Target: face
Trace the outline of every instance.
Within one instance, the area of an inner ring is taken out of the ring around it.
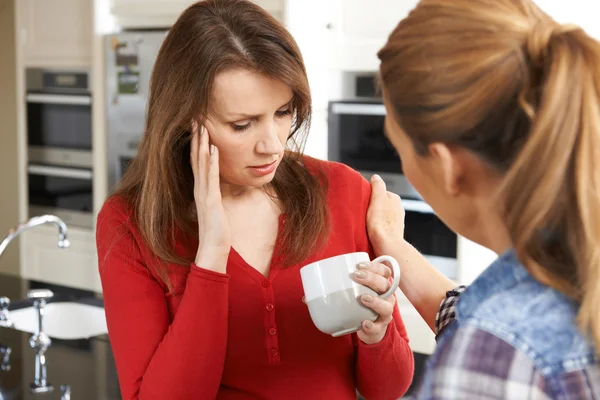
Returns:
[[[205,123],[212,143],[219,149],[220,163],[220,172],[222,183],[234,186],[260,188],[272,180],[284,154],[285,145],[291,130],[293,112],[291,105],[293,94],[291,88],[280,82],[268,78],[258,73],[240,69],[235,69],[222,72],[216,76],[212,96],[211,112]]]
[[[386,100],[387,115],[385,125],[386,134],[390,141],[398,152],[402,161],[403,173],[424,199],[435,211],[437,216],[453,230],[473,240],[480,241],[481,232],[475,232],[477,223],[484,208],[481,199],[488,199],[484,182],[486,178],[483,173],[482,163],[473,155],[465,150],[451,148],[444,144],[436,143],[430,145],[428,154],[422,155],[417,153],[411,140],[398,124],[390,107]]]

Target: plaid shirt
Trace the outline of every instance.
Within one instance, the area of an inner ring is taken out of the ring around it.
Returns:
[[[600,399],[600,362],[595,355],[565,360],[559,360],[562,370],[550,372],[537,364],[534,350],[526,347],[517,348],[493,333],[493,329],[481,329],[481,325],[466,323],[454,323],[459,321],[457,306],[460,297],[465,293],[466,287],[461,286],[448,292],[440,307],[436,320],[438,347],[428,362],[423,380],[414,395],[416,399],[457,400],[502,399],[516,400],[537,399],[583,400]]]

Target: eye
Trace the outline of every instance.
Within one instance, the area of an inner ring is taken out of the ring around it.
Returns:
[[[291,108],[287,108],[289,109],[277,111],[276,114],[278,116],[283,117],[289,115],[291,115],[292,111]]]
[[[234,130],[239,132],[247,130],[251,125],[251,122],[246,123],[248,124],[240,125],[233,123],[231,125]]]

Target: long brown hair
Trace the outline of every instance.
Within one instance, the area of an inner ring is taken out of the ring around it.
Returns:
[[[199,2],[186,9],[172,27],[160,49],[151,78],[146,127],[137,156],[127,170],[115,194],[125,198],[135,209],[135,222],[148,246],[160,262],[189,265],[194,256],[177,254],[174,249],[176,232],[182,232],[189,237],[198,237],[193,192],[193,175],[190,163],[191,120],[200,118],[200,124],[210,113],[210,102],[214,79],[218,73],[230,68],[242,68],[257,72],[288,85],[293,91],[294,120],[289,138],[293,148],[286,152],[271,185],[286,214],[287,223],[282,228],[279,254],[287,266],[302,261],[325,242],[328,232],[326,199],[327,181],[323,174],[316,171],[311,174],[303,164],[301,151],[311,116],[311,99],[306,71],[299,48],[287,30],[263,9],[247,0],[209,0]],[[160,277],[170,286],[165,268],[159,268]]]
[[[578,27],[559,25],[529,0],[422,0],[406,19],[401,22],[379,54],[384,91],[402,128],[411,139],[417,152],[425,156],[430,143],[438,142],[464,147],[477,154],[504,177],[499,193],[506,224],[519,259],[538,280],[559,290],[580,302],[579,324],[584,332],[590,333],[600,353],[600,186],[600,44]]]

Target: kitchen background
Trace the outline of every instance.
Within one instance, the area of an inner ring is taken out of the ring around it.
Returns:
[[[70,288],[93,297],[101,298],[94,239],[94,218],[106,197],[135,153],[143,127],[148,80],[156,54],[167,29],[191,0],[0,0],[0,237],[13,226],[34,216],[49,213],[61,216],[69,227],[70,249],[58,250],[56,226],[43,226],[26,232],[2,254],[0,261],[0,296],[21,300],[30,288]],[[373,89],[373,76],[378,67],[376,53],[399,20],[405,16],[418,0],[254,0],[286,25],[298,42],[304,55],[313,96],[314,115],[305,153],[315,157],[343,162],[368,175],[381,173],[391,190],[401,195],[407,212],[406,237],[445,274],[461,283],[470,283],[495,256],[490,251],[449,232],[403,177],[399,160],[382,135],[385,110]],[[585,0],[538,0],[539,5],[561,22],[575,22],[600,39],[600,31],[592,7],[600,7]],[[399,302],[414,352],[422,359],[434,349],[433,335],[406,299],[399,295]],[[111,375],[104,370],[92,379],[107,380]],[[103,384],[102,398],[112,398]],[[107,348],[100,350],[105,361]]]

